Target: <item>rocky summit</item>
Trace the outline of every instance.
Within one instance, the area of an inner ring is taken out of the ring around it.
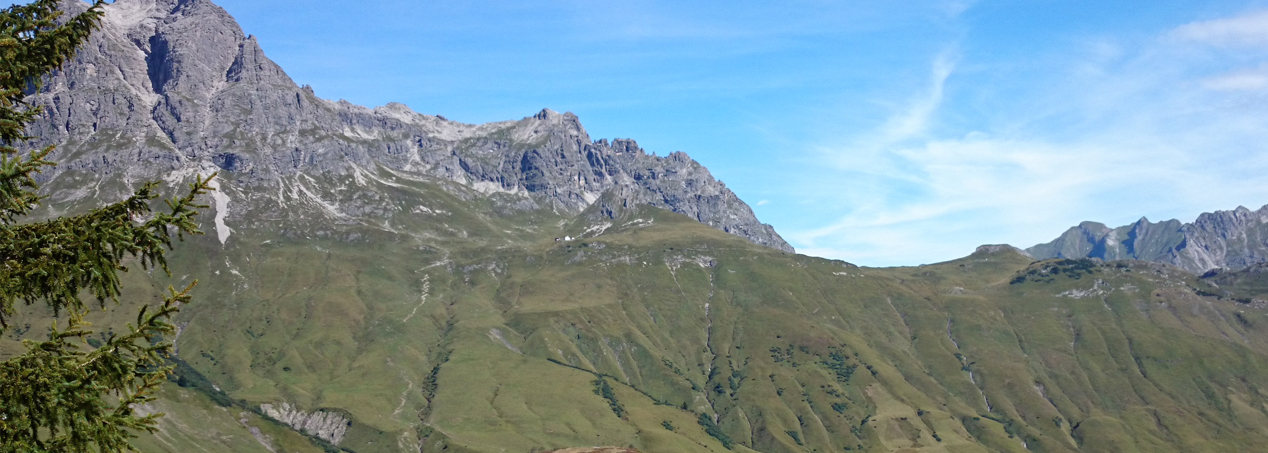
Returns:
[[[254,37],[245,35],[227,11],[207,0],[120,0],[108,6],[101,28],[70,62],[27,99],[46,114],[27,131],[37,137],[29,146],[59,144],[57,169],[44,177],[54,179],[65,172],[120,176],[130,182],[218,170],[230,201],[224,221],[231,225],[251,210],[277,210],[288,193],[303,194],[317,210],[337,205],[350,210],[374,211],[359,200],[307,197],[314,179],[350,177],[380,179],[385,176],[452,182],[453,189],[491,198],[504,210],[551,210],[574,215],[607,194],[610,206],[645,204],[684,214],[712,227],[785,252],[794,251],[770,226],[759,222],[749,206],[699,164],[680,151],[661,157],[648,154],[632,140],[591,140],[576,115],[545,110],[520,120],[474,125],[416,113],[400,103],[372,109],[318,98],[310,87],[298,87],[279,66],[267,58]],[[72,191],[53,195],[61,203],[90,193]],[[65,0],[65,8],[73,12],[87,7],[81,1]],[[130,184],[124,185],[106,194],[118,197]],[[392,213],[384,210],[380,220],[390,221]]]
[[[1219,211],[1201,214],[1193,223],[1182,223],[1175,219],[1154,223],[1143,217],[1135,223],[1114,228],[1095,222],[1084,222],[1070,229],[1053,241],[1027,248],[1026,252],[1038,259],[1063,258],[1097,258],[1105,260],[1135,259],[1170,264],[1198,274],[1214,269],[1238,270],[1268,260],[1268,205],[1253,211],[1242,206],[1230,211]]]

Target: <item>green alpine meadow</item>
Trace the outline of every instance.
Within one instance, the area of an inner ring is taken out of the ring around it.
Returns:
[[[1264,301],[1215,285],[1171,266],[1137,261],[1049,260],[1037,262],[1008,246],[986,246],[964,259],[917,267],[875,269],[770,250],[661,209],[641,207],[613,220],[600,234],[583,218],[509,219],[469,212],[448,218],[467,238],[421,239],[365,231],[363,241],[349,242],[242,232],[241,246],[229,248],[205,237],[185,244],[171,254],[171,266],[189,273],[168,279],[136,272],[125,274],[125,303],[100,315],[97,325],[120,325],[133,310],[128,304],[157,300],[160,289],[201,275],[197,302],[181,308],[176,356],[182,365],[151,410],[165,412],[159,432],[136,442],[144,451],[268,451],[528,451],[587,445],[629,446],[645,451],[1246,451],[1266,440],[1263,387],[1268,384]],[[328,414],[340,422],[330,429],[291,428],[269,409],[285,405],[301,412]],[[402,197],[411,191],[443,211],[464,209],[464,204],[403,180]]]
[[[64,0],[36,3],[63,13],[35,27],[43,34],[75,16],[96,24],[72,55],[14,96],[27,114],[22,135],[7,136],[6,170],[36,152],[57,164],[28,171],[42,200],[4,196],[27,209],[0,237],[11,250],[13,231],[89,216],[142,190],[147,197],[116,222],[171,239],[143,255],[109,244],[114,261],[88,261],[92,246],[59,267],[90,270],[58,292],[6,295],[0,359],[13,361],[66,325],[79,326],[68,351],[110,357],[126,335],[152,327],[127,341],[156,359],[129,364],[126,383],[162,375],[137,398],[106,388],[98,403],[131,417],[126,445],[59,450],[39,443],[99,415],[72,414],[24,432],[32,443],[0,445],[0,452],[52,451],[421,453],[1186,452],[1258,451],[1268,444],[1268,274],[1264,268],[1268,210],[1207,213],[1193,224],[1140,222],[1115,229],[1088,222],[1050,243],[1025,249],[985,244],[964,258],[920,266],[875,268],[799,254],[737,195],[685,152],[658,156],[629,139],[592,139],[576,115],[546,109],[518,120],[473,125],[418,113],[399,103],[372,109],[318,97],[312,87],[297,85],[223,9],[208,0],[120,0],[96,5]],[[5,288],[19,287],[37,274],[9,272],[23,259],[5,256]],[[117,274],[118,298],[100,297],[88,283]],[[0,429],[27,415],[1,406]],[[153,221],[179,209],[189,225]],[[83,299],[81,312],[44,302]],[[38,32],[0,38],[4,50]],[[15,390],[30,383],[16,378],[0,384]],[[23,9],[4,9],[5,25]],[[75,233],[55,237],[75,245]]]

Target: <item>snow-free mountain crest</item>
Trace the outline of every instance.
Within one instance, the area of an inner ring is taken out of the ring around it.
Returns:
[[[1143,217],[1133,224],[1112,228],[1096,222],[1084,222],[1070,229],[1051,242],[1030,247],[1025,250],[1037,259],[1060,258],[1098,258],[1106,260],[1134,259],[1170,264],[1198,274],[1214,269],[1239,269],[1268,260],[1268,205],[1254,211],[1240,206],[1234,210],[1203,213],[1193,223],[1182,223],[1175,219],[1154,223]]]
[[[766,246],[789,252],[793,250],[770,226],[759,222],[750,207],[694,160],[680,151],[661,158],[647,153],[631,140],[591,140],[576,115],[545,110],[522,120],[473,125],[417,113],[398,103],[372,109],[318,98],[311,88],[298,86],[260,48],[223,9],[207,0],[120,0],[108,6],[101,30],[28,101],[47,113],[27,131],[38,138],[30,145],[61,144],[54,158],[61,164],[45,178],[78,172],[109,175],[124,182],[109,196],[121,195],[133,182],[221,169],[228,203],[219,211],[228,228],[245,212],[277,210],[297,199],[335,219],[355,217],[350,211],[374,211],[366,202],[323,193],[318,186],[339,185],[334,179],[379,180],[406,178],[448,181],[452,190],[482,193],[508,212],[543,209],[575,215],[606,194],[623,197],[624,204],[647,204],[684,214],[710,226]],[[56,201],[65,202],[102,191],[93,192],[74,189],[53,195]],[[65,0],[67,10],[86,8],[80,1]]]

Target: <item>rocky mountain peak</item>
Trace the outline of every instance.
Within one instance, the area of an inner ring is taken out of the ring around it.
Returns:
[[[1091,221],[1083,221],[1078,224],[1078,227],[1087,229],[1091,230],[1100,229],[1107,229],[1108,227],[1104,224],[1099,222]]]
[[[563,116],[558,113],[548,108],[545,108],[532,117],[535,119],[546,121],[557,120]]]
[[[238,52],[226,74],[226,82],[233,83],[266,84],[288,87],[293,87],[294,83],[281,68],[265,56],[254,35],[249,35],[246,40],[240,43]]]
[[[1120,259],[1135,259],[1171,264],[1198,274],[1217,268],[1240,269],[1268,259],[1268,205],[1255,211],[1240,206],[1232,210],[1200,214],[1193,223],[1183,223],[1174,219],[1154,223],[1143,217],[1135,223],[1111,229],[1097,222],[1082,222],[1051,242],[1031,247],[1025,250],[1039,259],[1092,257],[1109,260]]]
[[[545,109],[520,120],[470,125],[416,112],[398,102],[372,109],[342,101],[319,99],[310,87],[299,87],[222,8],[206,0],[120,0],[105,7],[106,19],[87,45],[27,101],[48,113],[27,131],[37,137],[29,146],[60,145],[55,159],[63,164],[44,179],[81,171],[127,182],[220,168],[226,186],[254,187],[250,194],[273,193],[276,200],[259,199],[253,203],[278,204],[284,194],[294,192],[295,178],[343,177],[385,171],[402,176],[449,181],[514,209],[548,209],[575,215],[612,190],[624,200],[666,208],[754,242],[786,251],[793,250],[770,226],[760,223],[747,205],[695,161],[680,151],[661,158],[647,153],[630,139],[592,140],[575,114]]]

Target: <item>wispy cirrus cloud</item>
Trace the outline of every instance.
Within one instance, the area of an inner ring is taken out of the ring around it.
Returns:
[[[909,101],[905,109],[889,118],[874,137],[870,146],[882,148],[911,139],[916,138],[926,133],[931,120],[944,100],[944,92],[947,79],[954,71],[958,55],[955,49],[941,51],[931,62],[928,88],[919,96]]]
[[[985,82],[987,62],[962,61],[946,51],[932,60],[924,89],[871,132],[846,145],[823,146],[820,150],[840,178],[832,187],[842,209],[830,224],[785,232],[798,251],[871,265],[908,265],[956,258],[970,253],[979,244],[1004,242],[1023,247],[1052,239],[1065,228],[1085,219],[1124,224],[1143,216],[1189,220],[1201,211],[1268,204],[1268,129],[1261,120],[1268,115],[1268,103],[1249,100],[1243,93],[1268,90],[1268,65],[1230,71],[1225,68],[1254,60],[1257,50],[1244,47],[1268,38],[1268,13],[1253,13],[1223,19],[1185,24],[1137,42],[1088,40],[1051,59],[1063,63],[1029,79],[1008,80],[998,87]],[[1198,49],[1175,49],[1177,37],[1200,45]],[[983,98],[1004,99],[985,108],[970,101]],[[1220,46],[1219,51],[1203,51],[1200,46]],[[962,64],[978,69],[957,72]],[[978,113],[973,121],[954,121]]]
[[[1239,70],[1203,79],[1200,84],[1208,89],[1220,91],[1268,91],[1268,65],[1262,65],[1257,68]]]
[[[1247,12],[1231,17],[1192,22],[1179,26],[1167,33],[1166,37],[1179,42],[1221,49],[1233,52],[1229,64],[1243,67],[1227,71],[1200,79],[1200,85],[1210,90],[1231,92],[1264,91],[1268,86],[1268,55],[1263,55],[1262,51],[1268,51],[1268,9]],[[1253,60],[1260,60],[1257,68],[1246,64],[1253,64]]]
[[[1268,46],[1268,10],[1259,10],[1231,17],[1218,19],[1192,22],[1178,27],[1170,32],[1171,37],[1183,40],[1221,46]]]

